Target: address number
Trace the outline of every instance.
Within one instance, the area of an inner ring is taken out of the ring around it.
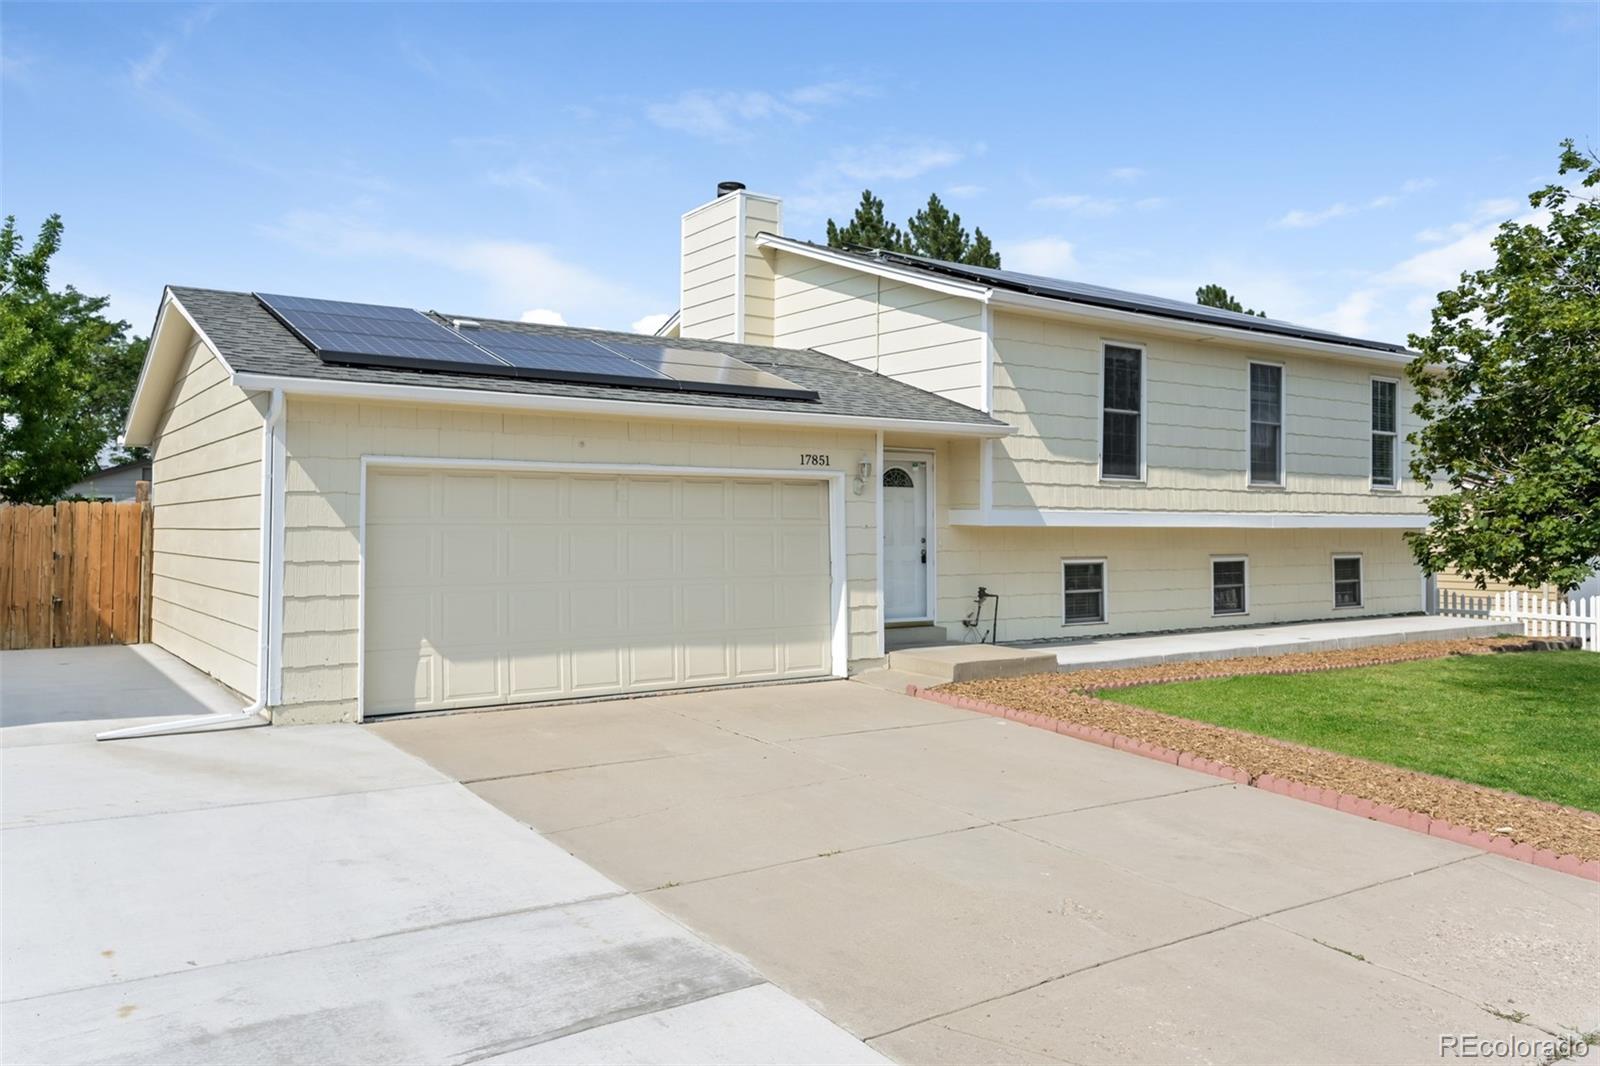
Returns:
[[[801,453],[800,458],[800,465],[805,466],[813,466],[826,467],[832,465],[829,454],[805,453]]]

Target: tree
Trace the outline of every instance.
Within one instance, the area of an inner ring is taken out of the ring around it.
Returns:
[[[0,499],[10,502],[45,503],[55,499],[74,482],[96,469],[96,458],[121,428],[144,355],[145,340],[129,337],[127,322],[110,322],[101,315],[109,299],[87,296],[70,286],[57,293],[49,287],[49,263],[60,247],[63,226],[59,215],[45,220],[31,249],[25,249],[13,216],[0,229]]]
[[[1428,335],[1412,335],[1408,341],[1419,353],[1406,372],[1419,397],[1414,409],[1425,425],[1408,437],[1414,447],[1411,471],[1426,486],[1441,478],[1451,490],[1428,500],[1431,526],[1409,537],[1417,561],[1430,574],[1451,565],[1483,586],[1489,579],[1534,587],[1549,582],[1566,591],[1583,582],[1600,556],[1600,197],[1583,191],[1600,186],[1600,159],[1577,151],[1570,139],[1563,142],[1558,173],[1582,178],[1548,185],[1531,194],[1528,202],[1543,215],[1527,223],[1504,222],[1493,240],[1494,266],[1462,274],[1458,287],[1439,294]]]
[[[1200,305],[1266,318],[1265,312],[1247,309],[1222,286],[1213,283],[1200,286],[1196,291],[1196,302]]]
[[[830,247],[860,247],[906,253],[970,265],[999,268],[1001,260],[989,237],[978,227],[970,234],[963,226],[959,214],[952,214],[935,193],[930,195],[927,205],[909,219],[905,231],[885,219],[883,201],[865,189],[853,218],[842,228],[830,218],[827,223],[827,239]]]

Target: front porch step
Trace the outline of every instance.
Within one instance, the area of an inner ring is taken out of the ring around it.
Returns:
[[[984,644],[952,644],[896,650],[888,654],[889,670],[937,677],[945,681],[962,681],[1056,672],[1058,665],[1055,653]]]
[[[908,626],[891,626],[886,628],[884,634],[886,651],[925,646],[946,644],[949,640],[946,630],[941,626],[930,624]]]

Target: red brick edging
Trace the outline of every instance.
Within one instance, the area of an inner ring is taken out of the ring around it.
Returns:
[[[1002,718],[1203,773],[1380,822],[1462,844],[1533,865],[1600,882],[1600,860],[1585,860],[1573,854],[1560,854],[1480,830],[1476,830],[1418,812],[1264,773],[1253,778],[1247,771],[1188,752],[1141,741],[1092,726],[909,684],[906,694],[962,709]]]

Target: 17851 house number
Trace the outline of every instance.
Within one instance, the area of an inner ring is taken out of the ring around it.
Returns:
[[[826,467],[832,465],[829,454],[807,453],[800,453],[800,465],[805,466],[811,466]]]

